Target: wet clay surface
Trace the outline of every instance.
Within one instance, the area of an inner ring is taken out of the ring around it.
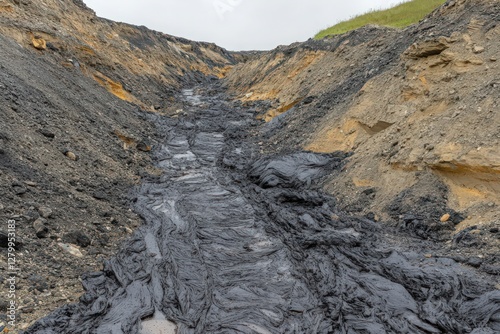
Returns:
[[[82,280],[86,291],[79,304],[67,305],[33,325],[26,333],[262,333],[498,333],[500,329],[500,294],[492,277],[461,265],[449,258],[431,258],[425,255],[440,245],[415,239],[370,220],[347,215],[337,210],[335,199],[318,191],[325,177],[339,173],[346,155],[291,152],[262,157],[257,140],[267,130],[255,118],[255,111],[227,101],[216,87],[184,92],[185,110],[176,117],[158,118],[158,125],[165,138],[155,152],[157,165],[164,171],[161,176],[150,176],[137,188],[133,207],[146,221],[122,247],[120,252],[106,263],[102,272],[86,274]]]

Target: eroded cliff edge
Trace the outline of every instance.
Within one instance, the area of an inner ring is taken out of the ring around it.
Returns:
[[[434,238],[450,242],[454,234],[472,228],[471,244],[480,251],[493,255],[499,251],[496,232],[499,224],[500,182],[499,39],[499,1],[449,1],[417,25],[401,30],[370,26],[325,40],[305,42],[279,48],[238,66],[230,72],[225,84],[231,92],[248,104],[262,100],[271,101],[267,111],[259,116],[274,126],[263,146],[263,152],[272,152],[294,147],[325,153],[338,151],[351,152],[352,156],[343,173],[326,184],[325,190],[337,197],[344,209],[380,221],[391,222],[424,238]],[[470,249],[456,249],[459,255]]]

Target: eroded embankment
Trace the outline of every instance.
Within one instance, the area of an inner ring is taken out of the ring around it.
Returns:
[[[424,255],[433,245],[412,239],[367,219],[349,216],[337,210],[335,200],[317,190],[324,176],[334,174],[342,165],[345,155],[296,152],[274,156],[261,156],[257,142],[260,130],[255,119],[255,111],[223,100],[223,95],[205,89],[206,96],[200,99],[190,94],[185,112],[174,118],[159,118],[159,125],[165,136],[163,144],[156,152],[156,161],[163,170],[162,177],[151,177],[138,188],[134,207],[146,221],[123,246],[118,255],[107,262],[102,272],[87,274],[83,280],[86,291],[79,304],[66,306],[34,325],[27,333],[161,333],[159,329],[180,333],[492,333],[500,331],[500,291],[494,289],[491,280],[446,258],[429,258]]]
[[[499,100],[500,2],[488,0],[449,1],[420,22],[403,30],[369,26],[327,39],[282,46],[237,65],[224,81],[230,92],[248,104],[261,100],[269,101],[269,107],[259,116],[274,126],[264,141],[264,152],[280,152],[294,146],[320,153],[340,151],[352,153],[342,175],[326,184],[325,190],[336,197],[344,210],[373,219],[398,225],[424,238],[432,238],[450,242],[450,249],[458,256],[482,258],[489,271],[499,273],[500,240],[497,232],[500,225],[500,119]],[[474,233],[468,236],[472,243],[453,246],[453,237],[468,227],[475,227]],[[486,265],[496,266],[494,271]]]

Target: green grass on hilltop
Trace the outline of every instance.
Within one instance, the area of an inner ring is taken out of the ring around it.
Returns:
[[[413,0],[411,1],[402,3],[392,8],[384,10],[374,10],[367,13],[339,23],[318,33],[315,37],[315,39],[321,39],[328,36],[342,34],[369,24],[373,24],[397,28],[404,28],[421,20],[439,6],[443,4],[446,0]]]

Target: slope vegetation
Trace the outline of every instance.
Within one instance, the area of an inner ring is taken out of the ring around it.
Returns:
[[[388,27],[399,28],[404,28],[410,25],[418,22],[439,6],[443,4],[446,0],[411,0],[413,1],[404,2],[394,7],[384,10],[373,10],[362,15],[357,16],[349,20],[341,22],[331,27],[321,31],[314,37],[319,39],[334,35],[342,34],[362,27],[370,24]]]

